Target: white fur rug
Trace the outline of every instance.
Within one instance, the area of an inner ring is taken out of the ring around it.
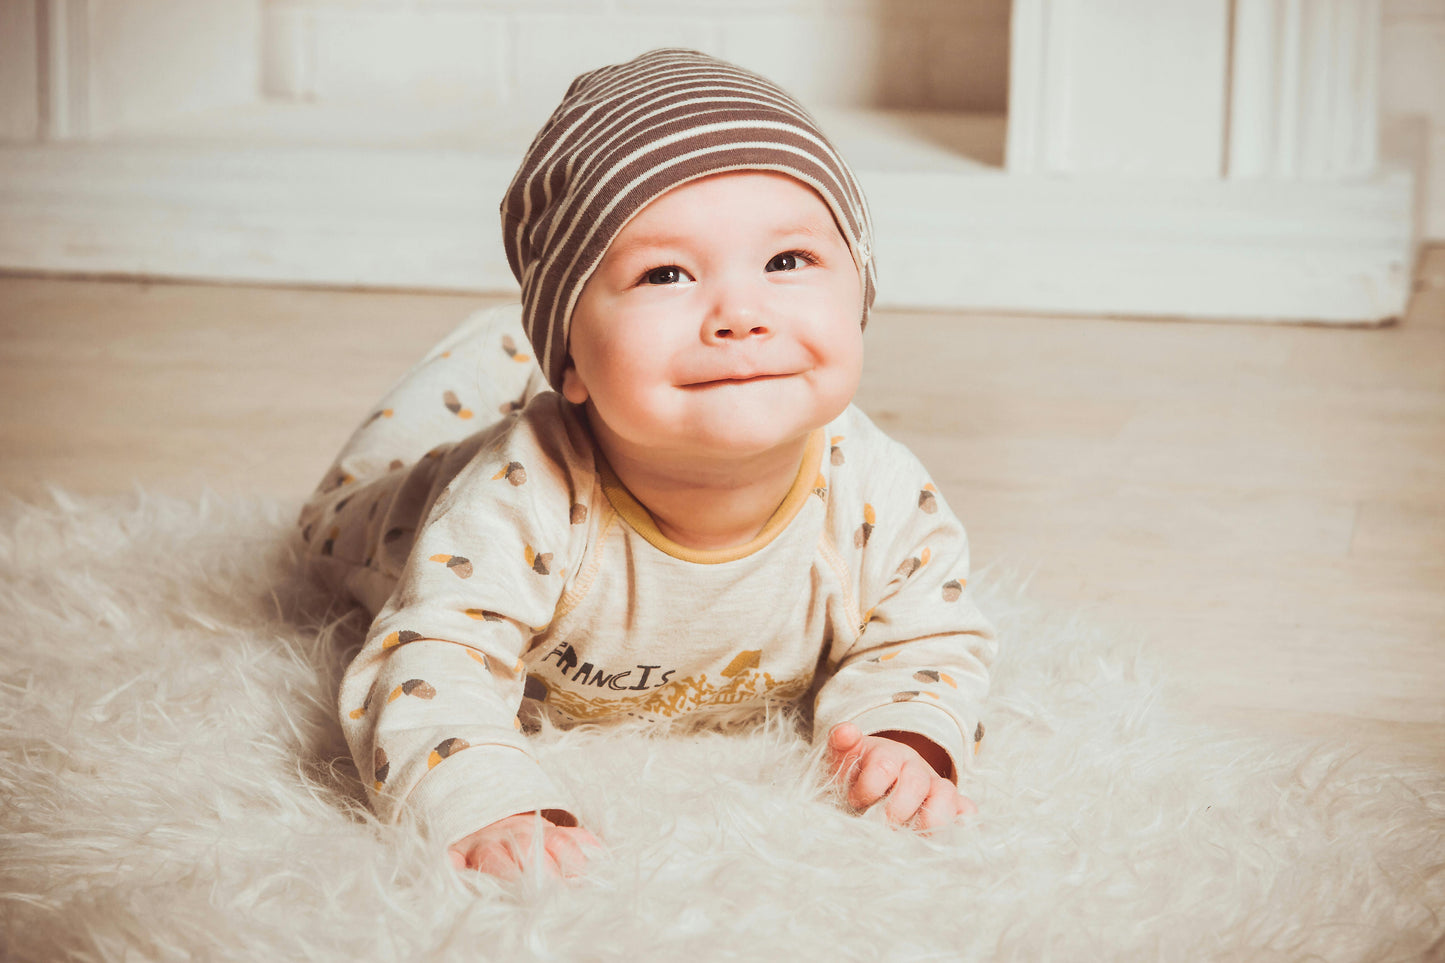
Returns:
[[[1445,775],[1384,770],[1346,752],[1227,738],[1167,714],[1146,669],[1102,633],[1029,605],[1010,585],[981,576],[981,599],[1004,639],[979,776],[968,786],[983,812],[949,839],[929,841],[841,812],[818,788],[808,749],[783,719],[752,731],[652,738],[634,731],[584,730],[542,738],[544,763],[576,790],[589,824],[611,847],[581,884],[531,878],[508,884],[454,871],[409,827],[381,827],[367,817],[332,707],[339,666],[362,627],[355,617],[321,631],[311,595],[292,575],[291,506],[204,498],[197,503],[142,496],[100,502],[55,495],[52,505],[9,504],[0,511],[0,755],[0,955],[13,960],[709,960],[713,959],[1408,960],[1445,957]]]

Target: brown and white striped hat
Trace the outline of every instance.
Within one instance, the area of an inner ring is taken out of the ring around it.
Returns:
[[[827,204],[851,250],[864,287],[863,323],[874,299],[876,277],[871,252],[871,225],[866,202],[852,172],[803,107],[775,84],[755,74],[696,51],[662,48],[621,64],[600,68],[579,76],[531,144],[501,204],[504,244],[512,271],[522,285],[523,323],[549,383],[559,388],[565,368],[570,318],[581,291],[617,234],[638,211],[670,189],[703,176],[733,170],[765,170],[788,174],[814,189]]]

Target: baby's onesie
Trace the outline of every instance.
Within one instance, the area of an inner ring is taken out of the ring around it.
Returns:
[[[594,446],[580,409],[504,367],[520,392],[502,421],[363,482],[341,483],[308,508],[309,545],[333,582],[380,610],[340,689],[340,707],[345,733],[377,813],[386,820],[410,806],[449,842],[516,812],[578,809],[533,760],[524,723],[542,713],[560,725],[633,718],[659,722],[756,712],[769,705],[811,699],[815,737],[848,720],[867,733],[900,730],[921,734],[946,750],[957,773],[967,769],[982,733],[979,714],[995,649],[993,633],[967,593],[967,536],[917,460],[852,407],[811,438],[794,486],[763,531],[747,545],[715,553],[691,550],[669,541],[616,478]],[[491,338],[509,359],[493,324],[458,343],[475,347]],[[424,365],[403,382],[411,390],[429,379]],[[372,424],[407,417],[396,407]]]

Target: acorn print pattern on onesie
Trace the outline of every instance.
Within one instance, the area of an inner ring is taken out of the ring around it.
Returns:
[[[954,689],[958,689],[958,684],[952,677],[947,674],[935,669],[927,669],[915,672],[914,677],[918,681],[928,684],[941,682]]]
[[[455,391],[447,390],[443,396],[443,401],[446,408],[459,418],[466,420],[473,418],[473,412],[469,409],[463,406]]]
[[[436,689],[422,679],[410,679],[395,687],[388,697],[388,703],[393,702],[405,695],[425,700],[430,700],[436,697]]]
[[[501,345],[503,350],[514,362],[523,363],[529,362],[531,359],[530,355],[519,352],[514,338],[510,334],[502,336]]]
[[[939,694],[928,690],[907,690],[895,693],[892,698],[892,702],[903,702],[912,701],[918,699],[929,699],[935,701],[939,701]]]
[[[523,547],[527,566],[540,575],[550,575],[550,566],[554,553],[537,553],[530,544]]]
[[[930,481],[924,485],[919,494],[918,506],[924,512],[928,514],[936,514],[938,505],[936,496],[937,490]]]
[[[525,484],[527,478],[525,468],[520,462],[512,461],[492,476],[492,480],[506,479],[514,486],[520,486]]]
[[[958,684],[951,676],[936,669],[922,669],[914,672],[914,679],[925,684],[945,684],[954,689],[958,689]],[[917,507],[926,514],[934,514],[938,511],[937,490],[932,482],[926,482],[919,492]],[[930,560],[930,550],[925,546],[919,555],[908,559],[900,565],[897,574],[910,578]],[[946,581],[941,588],[943,600],[950,603],[956,602],[962,597],[967,578],[959,578]],[[926,690],[908,690],[896,693],[892,699],[897,702],[923,698],[939,699],[937,695]],[[981,723],[975,736],[974,752],[977,753],[982,736]]]
[[[470,559],[461,556],[442,554],[435,554],[430,557],[430,561],[443,564],[454,574],[463,579],[469,579],[473,573],[473,567]]]
[[[374,523],[381,507],[395,511],[396,479],[382,481],[390,473],[406,472],[425,461],[437,461],[474,430],[521,409],[536,391],[533,381],[541,378],[522,339],[506,330],[513,322],[504,319],[484,322],[481,335],[464,338],[422,362],[422,373],[395,389],[362,420],[347,448],[329,470],[301,517],[302,536],[310,554],[336,560],[362,569],[391,571],[403,564],[416,528],[401,523],[378,533]],[[432,440],[445,439],[422,455],[398,457],[385,449],[412,446],[429,434]],[[525,471],[519,464],[509,464],[503,477],[516,486],[525,483]],[[498,415],[473,426],[476,411],[497,407]],[[466,561],[454,560],[449,567],[460,577],[469,577]],[[352,486],[362,490],[346,497],[326,498]],[[478,389],[483,383],[497,386],[493,397]],[[445,422],[432,413],[442,409],[449,416]],[[466,431],[445,427],[466,421]],[[365,515],[353,510],[364,500]],[[334,519],[338,525],[323,524],[322,518]]]
[[[871,504],[865,502],[863,516],[863,523],[854,533],[854,544],[856,548],[862,548],[866,546],[876,524],[876,512]]]
[[[428,758],[428,769],[433,768],[442,761],[457,752],[471,746],[467,741],[458,737],[452,737],[441,742],[433,749]]]
[[[912,556],[901,563],[897,570],[897,574],[906,578],[911,578],[918,570],[927,565],[931,558],[931,554],[929,549],[926,545],[917,556]]]
[[[414,631],[406,630],[399,630],[387,636],[383,641],[383,651],[387,651],[420,639],[422,638],[421,634]]]
[[[374,778],[373,788],[379,793],[383,788],[389,772],[389,762],[383,749],[379,746],[375,748],[373,772]]]

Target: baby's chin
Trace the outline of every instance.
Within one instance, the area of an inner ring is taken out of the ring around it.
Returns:
[[[750,458],[799,447],[817,430],[832,421],[842,410],[833,406],[787,416],[779,416],[790,409],[766,405],[737,404],[726,409],[690,419],[685,434],[688,443],[700,452],[709,452],[718,457]]]
[[[722,461],[743,461],[767,457],[775,454],[790,455],[795,452],[800,453],[813,429],[807,428],[795,434],[779,432],[770,434],[738,432],[727,433],[719,432],[699,433],[693,436],[691,448],[701,457],[709,457]]]

